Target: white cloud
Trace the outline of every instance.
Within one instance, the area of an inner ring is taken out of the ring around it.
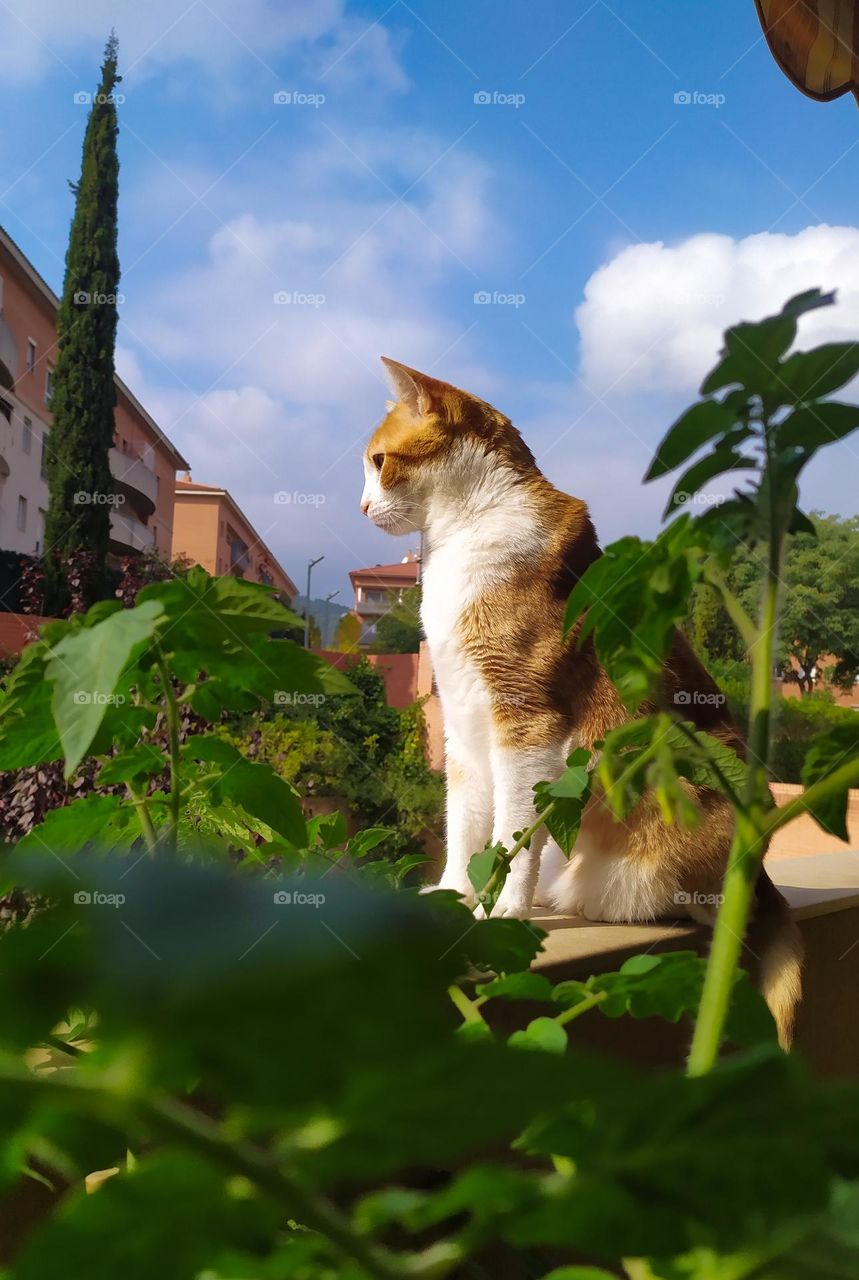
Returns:
[[[116,0],[41,0],[16,7],[25,11],[18,15],[5,5],[0,12],[0,46],[4,51],[4,78],[7,83],[27,83],[63,65],[88,81],[107,34],[115,26],[120,41],[121,63],[131,83],[158,73],[164,66],[175,64],[195,65],[212,85],[225,89],[224,80],[237,64],[273,71],[272,62],[285,54],[300,52],[308,56],[308,70],[317,76],[369,81],[392,90],[404,89],[408,82],[398,62],[389,30],[379,23],[345,14],[346,0],[178,0],[148,0],[117,5]]]
[[[603,395],[610,386],[618,396],[644,390],[692,393],[716,359],[723,330],[740,319],[753,320],[779,310],[789,295],[814,286],[838,290],[838,306],[809,314],[800,321],[799,346],[855,338],[859,325],[859,228],[821,225],[790,235],[765,232],[740,239],[709,233],[696,235],[673,246],[659,242],[628,247],[592,275],[585,286],[585,299],[575,312],[581,340],[581,374],[587,384]]]

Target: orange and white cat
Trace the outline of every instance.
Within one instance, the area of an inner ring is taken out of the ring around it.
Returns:
[[[383,357],[397,397],[366,447],[361,509],[379,527],[393,534],[423,532],[422,617],[443,710],[447,777],[447,859],[439,885],[475,900],[467,873],[468,859],[491,839],[507,845],[534,820],[534,783],[559,776],[573,747],[590,747],[629,718],[589,642],[577,650],[574,634],[562,643],[564,604],[579,576],[601,552],[584,502],[560,492],[541,473],[529,448],[511,422],[482,399]],[[589,801],[571,859],[542,830],[515,859],[493,915],[525,917],[536,901],[595,920],[629,922],[682,915],[712,921],[734,826],[732,811],[720,793],[698,789],[701,823],[691,830],[665,824],[656,802],[647,796],[625,822],[615,821],[598,794]],[[756,950],[760,957],[760,981],[786,1043],[799,990],[801,941],[783,900],[763,870],[756,888]],[[664,671],[665,697],[679,693],[689,719],[742,752],[743,746],[714,684],[679,632]]]

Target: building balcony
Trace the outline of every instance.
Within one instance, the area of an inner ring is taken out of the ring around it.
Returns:
[[[157,479],[153,470],[139,458],[113,447],[109,451],[110,471],[117,485],[118,491],[126,496],[129,502],[140,515],[147,517],[155,511],[157,497]]]
[[[152,530],[132,516],[115,511],[110,512],[110,548],[116,554],[125,554],[150,550],[154,547],[154,534]]]

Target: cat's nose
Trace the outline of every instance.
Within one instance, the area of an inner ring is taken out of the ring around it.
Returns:
[[[360,507],[362,514],[367,515],[369,510],[370,504],[370,500],[366,499],[361,500]]]

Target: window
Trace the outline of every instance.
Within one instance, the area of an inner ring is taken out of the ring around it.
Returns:
[[[54,370],[48,366],[46,372],[45,395],[45,403],[49,404],[53,392]]]
[[[11,425],[12,417],[12,405],[4,399],[0,397],[0,413]]]
[[[28,455],[32,452],[32,423],[30,419],[26,417],[23,420],[21,443],[23,452]]]
[[[26,354],[26,368],[28,373],[32,374],[35,372],[36,358],[36,344],[32,339],[28,339]]]
[[[17,508],[17,529],[22,532],[26,531],[27,517],[27,499],[19,494]]]
[[[40,468],[40,475],[43,480],[48,480],[47,465],[47,434],[43,433],[41,441]]]

